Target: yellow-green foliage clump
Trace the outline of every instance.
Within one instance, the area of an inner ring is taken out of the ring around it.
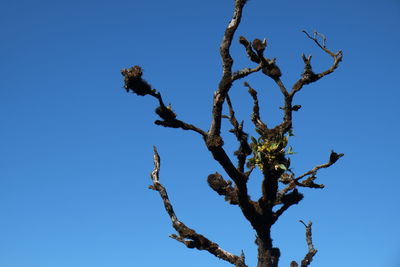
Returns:
[[[253,157],[249,159],[249,166],[256,166],[262,171],[268,166],[273,165],[276,171],[278,169],[286,170],[287,168],[283,162],[285,154],[294,154],[290,146],[286,152],[286,147],[288,143],[288,136],[284,136],[275,140],[270,140],[262,138],[264,137],[259,137],[258,140],[251,136],[252,142],[250,145],[253,153]]]

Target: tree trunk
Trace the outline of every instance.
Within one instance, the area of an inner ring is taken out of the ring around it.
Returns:
[[[279,258],[280,256],[280,252],[279,248],[273,248],[272,245],[272,240],[266,242],[261,240],[258,236],[255,243],[258,245],[258,262],[257,267],[278,267]]]

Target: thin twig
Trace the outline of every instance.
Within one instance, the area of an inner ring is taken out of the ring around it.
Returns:
[[[156,120],[154,123],[157,125],[163,126],[169,128],[179,128],[183,130],[190,130],[196,132],[200,134],[205,138],[207,137],[207,133],[201,129],[191,124],[189,124],[177,119],[175,119],[173,120],[166,121]]]
[[[233,73],[232,77],[232,81],[234,81],[245,77],[251,74],[259,71],[263,68],[263,64],[259,64],[256,68],[245,68],[236,72]]]
[[[307,59],[303,53],[302,57],[305,64],[304,72],[303,73],[302,78],[297,81],[293,86],[291,93],[293,96],[297,92],[301,90],[304,85],[312,83],[329,74],[333,72],[339,65],[343,58],[343,52],[340,50],[336,53],[333,52],[326,47],[326,36],[316,32],[316,33],[313,37],[304,30],[301,32],[305,33],[308,38],[314,41],[317,45],[319,47],[325,52],[333,58],[334,62],[329,69],[321,73],[316,74],[312,72],[311,67],[310,61],[312,60],[310,55]],[[321,44],[318,39],[317,36],[323,36],[323,43]]]
[[[327,162],[327,163],[315,166],[314,168],[299,176],[294,179],[296,181],[298,181],[306,176],[311,175],[316,175],[317,171],[323,168],[327,168],[334,164],[337,160],[343,156],[345,155],[343,154],[337,154],[336,152],[332,151],[330,157],[329,162]]]
[[[345,154],[339,154],[333,151],[332,151],[330,155],[329,161],[327,163],[315,166],[314,168],[295,178],[291,177],[286,177],[285,182],[287,186],[278,192],[278,196],[283,196],[298,186],[300,187],[317,188],[324,188],[324,184],[318,184],[314,183],[314,181],[317,177],[316,176],[317,173],[320,169],[327,168],[333,165],[337,160],[341,158]],[[303,178],[307,176],[309,176],[308,178],[302,181],[299,181]]]

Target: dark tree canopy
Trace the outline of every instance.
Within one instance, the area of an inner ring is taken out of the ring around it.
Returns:
[[[300,110],[302,106],[293,104],[294,97],[307,85],[313,83],[335,71],[342,59],[342,51],[334,52],[327,48],[325,36],[317,32],[310,34],[304,30],[305,35],[333,60],[332,65],[323,72],[317,73],[312,70],[311,56],[301,55],[304,65],[301,77],[289,88],[281,79],[282,72],[274,58],[267,58],[264,53],[268,46],[267,40],[255,39],[251,42],[241,35],[238,39],[249,59],[251,67],[233,71],[233,60],[230,50],[234,35],[240,23],[247,0],[234,0],[233,16],[224,33],[220,48],[223,72],[218,87],[213,96],[212,117],[209,130],[204,130],[194,125],[178,119],[171,106],[165,105],[161,94],[142,78],[143,72],[140,66],[122,70],[126,91],[142,96],[152,96],[158,101],[158,107],[154,110],[161,119],[154,121],[157,125],[197,132],[203,139],[205,145],[213,157],[222,167],[229,178],[225,179],[221,174],[216,172],[209,175],[207,181],[210,188],[220,195],[230,204],[238,206],[256,233],[256,243],[258,247],[258,267],[274,267],[279,265],[280,249],[274,246],[271,236],[271,228],[290,207],[299,203],[303,198],[303,194],[299,192],[299,188],[324,188],[322,184],[316,183],[317,173],[323,168],[328,168],[344,155],[332,151],[324,164],[317,165],[305,173],[296,175],[291,169],[290,156],[293,152],[288,144],[288,139],[292,134],[293,113]],[[253,102],[253,111],[250,117],[258,136],[249,138],[249,134],[245,131],[243,121],[239,122],[236,118],[232,99],[228,96],[234,82],[259,72],[272,79],[281,92],[283,100],[283,117],[281,122],[273,127],[261,119],[257,91],[247,82],[243,82]],[[160,157],[155,147],[154,150],[154,170],[150,173],[153,183],[150,188],[159,192],[176,233],[170,237],[189,247],[207,251],[217,257],[239,267],[246,266],[244,254],[236,255],[223,249],[217,244],[180,221],[174,211],[166,190],[159,180]],[[229,131],[237,138],[238,148],[234,154],[236,163],[224,150],[224,140],[221,134],[222,119],[227,119],[233,128]],[[262,194],[259,199],[253,199],[249,196],[247,184],[255,167],[259,169],[262,174],[261,190]],[[312,223],[301,222],[305,227],[308,252],[300,262],[301,267],[309,266],[317,251],[314,247],[311,235]],[[300,266],[295,260],[289,266]],[[223,108],[227,109],[227,115],[223,115]]]

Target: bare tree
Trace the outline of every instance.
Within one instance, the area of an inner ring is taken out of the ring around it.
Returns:
[[[293,100],[296,95],[306,85],[314,82],[335,71],[342,59],[342,51],[335,53],[327,48],[325,35],[315,32],[311,35],[304,31],[305,35],[334,60],[332,64],[327,70],[317,74],[312,69],[311,56],[302,55],[304,69],[300,77],[289,90],[281,79],[281,72],[275,60],[263,56],[267,45],[266,40],[255,39],[251,43],[243,36],[239,36],[239,42],[244,48],[249,59],[255,64],[255,68],[246,68],[236,71],[232,71],[233,61],[230,50],[234,35],[240,23],[246,0],[234,0],[234,10],[232,18],[225,31],[220,48],[223,72],[217,89],[213,96],[212,118],[209,130],[205,131],[194,125],[177,119],[177,115],[170,106],[166,106],[160,93],[142,78],[142,68],[138,66],[122,70],[126,91],[142,96],[148,95],[154,97],[159,103],[155,111],[160,118],[155,124],[172,128],[178,128],[198,133],[204,140],[206,146],[214,158],[222,167],[230,179],[226,180],[218,173],[210,174],[207,179],[209,185],[217,194],[222,195],[229,204],[238,206],[255,231],[258,250],[258,267],[277,267],[281,251],[272,245],[271,228],[285,211],[302,200],[304,196],[297,190],[301,187],[321,188],[325,185],[315,183],[318,171],[331,166],[343,155],[332,151],[326,163],[316,166],[303,174],[297,175],[291,170],[289,156],[292,152],[287,142],[292,130],[292,113],[300,109],[301,105],[293,105]],[[259,71],[270,78],[276,83],[283,96],[283,118],[281,124],[271,127],[261,119],[257,92],[248,82],[244,83],[254,103],[251,119],[259,136],[248,141],[249,135],[244,131],[243,122],[238,123],[229,93],[233,83]],[[247,266],[244,255],[235,255],[223,249],[217,244],[186,225],[178,219],[169,200],[166,190],[159,180],[160,156],[154,147],[154,169],[151,174],[153,183],[150,188],[159,192],[167,212],[177,233],[170,236],[190,248],[207,251],[217,257],[239,267]],[[228,119],[233,128],[229,131],[235,135],[239,145],[235,155],[237,163],[233,162],[224,149],[224,141],[221,135],[221,123],[223,118]],[[247,183],[255,167],[259,169],[263,176],[261,187],[262,195],[258,200],[252,200],[248,193]],[[306,241],[308,245],[308,252],[300,263],[302,267],[309,265],[317,251],[313,245],[311,235],[311,222],[307,224],[301,221],[306,229]],[[225,102],[228,109],[228,115],[222,115]],[[291,267],[298,266],[297,261],[291,261]]]

